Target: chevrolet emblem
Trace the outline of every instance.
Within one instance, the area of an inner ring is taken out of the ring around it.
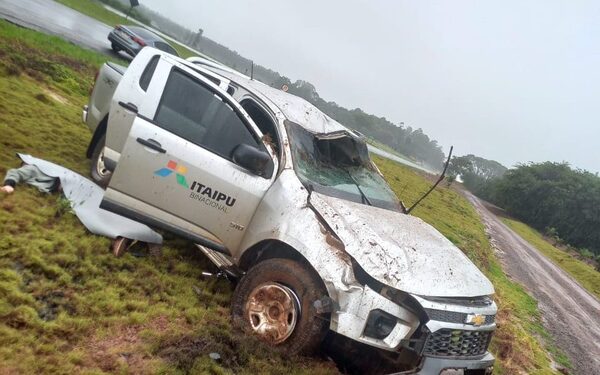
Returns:
[[[471,324],[475,326],[480,326],[484,324],[486,319],[485,315],[477,314],[468,314],[465,323],[467,324]]]

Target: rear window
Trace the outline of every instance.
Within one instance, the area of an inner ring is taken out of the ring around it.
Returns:
[[[150,61],[144,70],[140,78],[139,84],[141,88],[146,92],[148,88],[159,60],[160,60],[160,56],[159,55],[155,55]]]
[[[163,42],[157,41],[153,43],[155,47],[156,48],[165,52],[178,56],[178,55],[175,49],[168,44]]]
[[[157,36],[153,33],[145,29],[140,27],[130,26],[126,26],[127,28],[136,34],[144,39],[157,39]]]

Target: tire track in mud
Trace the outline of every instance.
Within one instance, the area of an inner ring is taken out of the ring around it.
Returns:
[[[535,248],[504,224],[497,216],[487,209],[483,202],[468,192],[464,192],[482,218],[492,244],[496,249],[505,271],[511,278],[521,283],[538,302],[545,328],[552,334],[558,345],[570,358],[576,373],[583,375],[600,374],[600,301],[581,286],[563,270],[543,255]]]

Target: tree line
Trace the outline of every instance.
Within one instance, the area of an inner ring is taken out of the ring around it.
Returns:
[[[405,127],[390,121],[385,118],[366,113],[361,108],[347,109],[332,101],[326,101],[320,97],[314,86],[310,82],[299,80],[292,82],[288,77],[276,75],[270,82],[264,82],[276,88],[280,88],[285,84],[288,88],[288,92],[303,98],[340,123],[349,128],[354,129],[401,154],[426,165],[435,170],[440,170],[444,160],[444,153],[436,140],[431,139],[419,128]]]
[[[577,248],[584,254],[592,253],[600,261],[600,176],[584,170],[571,168],[568,163],[560,163],[550,162],[521,164],[508,170],[499,163],[470,155],[453,158],[449,169],[452,175],[462,176],[465,187],[478,196],[504,209],[511,215],[552,237],[559,238],[564,242]]]
[[[313,84],[303,80],[297,80],[293,82],[287,77],[260,65],[232,50],[204,36],[202,30],[192,31],[148,8],[143,5],[134,9],[133,16],[154,27],[185,44],[246,75],[253,74],[253,78],[280,90],[286,84],[290,93],[299,96],[308,101],[329,116],[345,126],[360,132],[369,138],[374,140],[417,162],[422,163],[435,170],[440,170],[445,158],[442,149],[436,140],[430,139],[420,128],[416,129],[391,122],[385,118],[366,113],[361,108],[349,109],[345,108],[332,101],[327,101],[321,98]],[[128,8],[129,0],[100,0],[122,10]]]

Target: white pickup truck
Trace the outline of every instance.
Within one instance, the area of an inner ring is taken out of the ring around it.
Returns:
[[[363,137],[341,125],[302,99],[201,59],[184,60],[151,48],[144,48],[126,69],[107,62],[100,70],[88,105],[84,107],[83,118],[93,133],[87,156],[92,158],[92,177],[107,188],[100,207],[189,239],[223,271],[239,279],[232,301],[233,322],[279,348],[294,353],[313,353],[327,336],[327,344],[355,359],[371,358],[372,352],[385,361],[369,362],[370,372],[437,374],[459,370],[466,374],[489,374],[495,358],[487,351],[496,324],[492,284],[459,249],[426,222],[404,213],[401,205],[370,159]]]

